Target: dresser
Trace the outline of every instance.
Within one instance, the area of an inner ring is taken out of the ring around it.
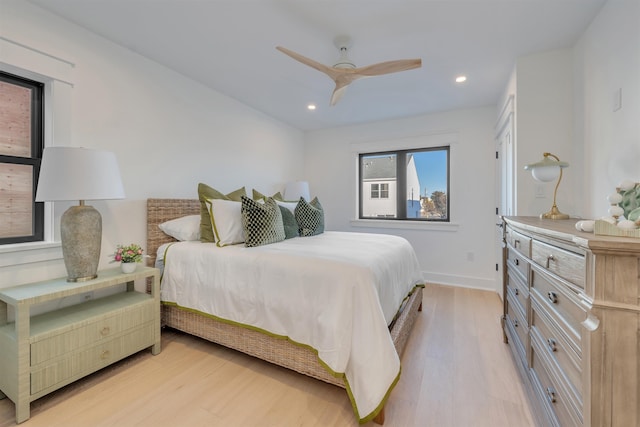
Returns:
[[[509,345],[531,401],[534,414],[541,426],[618,426],[623,427],[640,426],[640,239],[604,236],[576,231],[575,220],[545,220],[534,217],[504,217],[504,272],[503,285],[504,305],[503,326],[505,342]]]
[[[62,278],[0,289],[0,397],[8,397],[16,404],[16,422],[21,423],[29,418],[31,402],[57,389],[143,349],[150,347],[154,355],[160,353],[160,315],[159,272],[156,268],[138,267],[137,271],[125,275],[119,268],[100,271],[96,279],[83,282],[71,283]],[[44,303],[55,306],[59,304],[60,308],[33,315],[34,309]],[[140,280],[143,287],[148,280],[150,293],[135,291],[135,280]],[[65,300],[74,300],[74,304],[63,307]]]

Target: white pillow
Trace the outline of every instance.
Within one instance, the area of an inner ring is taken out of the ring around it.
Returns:
[[[293,213],[295,213],[295,209],[298,203],[298,201],[290,202],[292,201],[283,201],[275,200],[278,205],[284,207],[288,209]]]
[[[232,244],[243,243],[245,239],[241,213],[241,202],[218,199],[205,199],[208,206],[216,245],[220,247]]]
[[[158,226],[163,232],[179,241],[193,241],[200,240],[200,214],[196,215],[191,215],[178,218],[161,223]]]

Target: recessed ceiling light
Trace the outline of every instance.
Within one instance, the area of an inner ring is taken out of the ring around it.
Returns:
[[[312,111],[316,109],[316,105],[311,103],[312,104],[308,104],[307,107],[308,110],[312,110]]]
[[[462,83],[466,81],[467,79],[467,77],[463,75],[462,75],[455,77],[455,82],[458,83]]]

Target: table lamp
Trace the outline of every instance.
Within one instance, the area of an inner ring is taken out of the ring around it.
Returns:
[[[116,158],[113,152],[77,147],[48,147],[44,149],[35,201],[79,201],[79,205],[70,207],[61,217],[61,242],[68,282],[81,282],[96,278],[101,248],[102,220],[100,213],[94,208],[85,204],[85,200],[123,199],[125,195]]]
[[[546,152],[544,152],[542,161],[526,165],[524,170],[530,170],[535,180],[542,182],[549,182],[558,179],[554,190],[553,203],[551,210],[548,212],[540,215],[540,218],[545,219],[559,220],[562,219],[568,219],[569,215],[560,212],[556,204],[556,198],[557,192],[562,176],[562,169],[569,166],[569,163],[560,161],[556,155]]]

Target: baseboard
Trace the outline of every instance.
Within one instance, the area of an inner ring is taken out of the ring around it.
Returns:
[[[496,284],[494,280],[490,279],[485,279],[473,277],[450,275],[437,273],[423,272],[423,276],[426,282],[448,286],[452,286],[476,289],[481,290],[497,292],[501,284]]]

